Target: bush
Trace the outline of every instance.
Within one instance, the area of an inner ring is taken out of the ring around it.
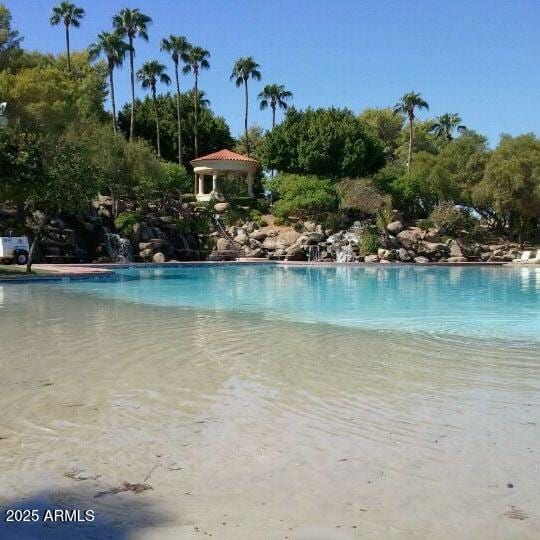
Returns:
[[[360,255],[365,256],[373,254],[377,254],[380,244],[379,232],[375,226],[370,226],[364,230],[360,239],[359,247],[360,251]]]
[[[278,216],[276,216],[273,221],[275,226],[281,226],[286,225],[286,220]]]
[[[466,211],[457,207],[452,202],[442,202],[436,206],[430,215],[430,217],[433,223],[439,230],[442,235],[455,235],[464,230],[468,230],[475,226],[476,220]]]
[[[394,214],[392,208],[387,206],[379,210],[376,217],[376,225],[380,232],[386,233],[386,226],[394,220]]]
[[[115,222],[115,227],[117,231],[125,235],[129,233],[134,224],[140,221],[141,217],[139,214],[132,212],[122,212],[116,217]]]
[[[183,193],[181,196],[182,203],[183,202],[188,203],[192,202],[196,202],[196,195],[192,193]]]
[[[287,175],[277,176],[272,182],[272,187],[280,198],[272,208],[273,215],[284,220],[294,217],[304,220],[310,218],[315,218],[337,209],[337,198],[334,186],[330,180],[319,178],[315,176]]]
[[[340,208],[359,212],[366,215],[376,215],[380,210],[386,206],[391,206],[390,196],[383,193],[376,187],[371,179],[344,179],[336,186],[340,197]]]
[[[187,192],[193,188],[193,179],[187,172],[185,168],[176,163],[168,162],[163,162],[161,165],[161,173],[160,177],[156,182],[155,188],[165,193],[178,192]]]
[[[429,229],[434,227],[434,223],[432,219],[430,218],[426,218],[418,221],[417,226],[426,232]]]

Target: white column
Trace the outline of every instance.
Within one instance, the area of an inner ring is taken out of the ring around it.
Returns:
[[[247,188],[249,197],[254,198],[253,185],[254,180],[254,176],[253,173],[248,173],[247,178]]]
[[[218,191],[217,182],[218,178],[218,174],[215,172],[214,171],[212,178],[213,183],[212,184],[212,193],[215,195],[217,195]]]
[[[204,174],[199,173],[198,176],[198,183],[199,189],[198,193],[199,195],[203,195],[204,193]]]

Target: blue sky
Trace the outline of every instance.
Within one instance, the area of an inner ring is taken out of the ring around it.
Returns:
[[[403,93],[412,89],[421,92],[430,105],[429,115],[458,112],[467,126],[487,135],[492,144],[496,144],[500,133],[540,132],[540,2],[536,0],[164,0],[74,0],[88,12],[79,29],[72,29],[72,49],[84,48],[93,40],[97,32],[111,28],[111,16],[124,6],[137,7],[153,18],[148,43],[137,40],[136,65],[155,57],[167,64],[168,57],[159,51],[159,39],[172,33],[186,35],[191,42],[211,51],[211,69],[201,75],[200,85],[207,93],[214,111],[226,118],[234,135],[238,135],[243,126],[243,93],[228,80],[234,59],[251,54],[260,64],[264,80],[251,84],[253,99],[265,83],[283,83],[294,93],[294,104],[298,107],[335,105],[359,112],[365,107],[393,105]],[[64,50],[64,35],[61,28],[50,26],[48,22],[52,0],[1,0],[11,9],[14,27],[25,36],[24,47],[57,53]],[[117,101],[121,104],[129,99],[129,72],[127,66],[117,76]],[[250,123],[270,127],[270,111],[260,111],[254,98],[250,108]],[[188,76],[181,80],[184,89],[193,86],[192,78]]]

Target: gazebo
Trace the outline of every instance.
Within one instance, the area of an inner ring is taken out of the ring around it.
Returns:
[[[254,197],[253,186],[255,174],[259,166],[259,162],[256,159],[224,149],[195,159],[190,162],[193,167],[197,182],[196,181],[197,189],[196,198],[200,201],[208,201],[219,196],[218,178],[221,176],[239,176],[245,179],[247,186],[247,192],[250,197]],[[205,187],[205,179],[208,175],[212,177],[212,188],[209,192]]]

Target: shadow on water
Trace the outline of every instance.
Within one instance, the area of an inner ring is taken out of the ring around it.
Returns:
[[[80,490],[66,489],[43,491],[26,497],[11,501],[3,499],[0,509],[0,539],[5,540],[18,540],[37,539],[42,540],[75,539],[107,539],[122,540],[131,538],[137,529],[160,526],[171,519],[165,512],[159,510],[142,495],[128,493],[95,499],[96,492],[89,489]],[[8,511],[14,510],[27,511],[37,510],[39,521],[7,522]],[[44,521],[47,511],[54,513],[54,510],[70,511],[72,515],[77,511],[81,521],[62,521],[60,517],[55,521]],[[93,510],[94,517],[93,521],[84,521],[85,512]]]

